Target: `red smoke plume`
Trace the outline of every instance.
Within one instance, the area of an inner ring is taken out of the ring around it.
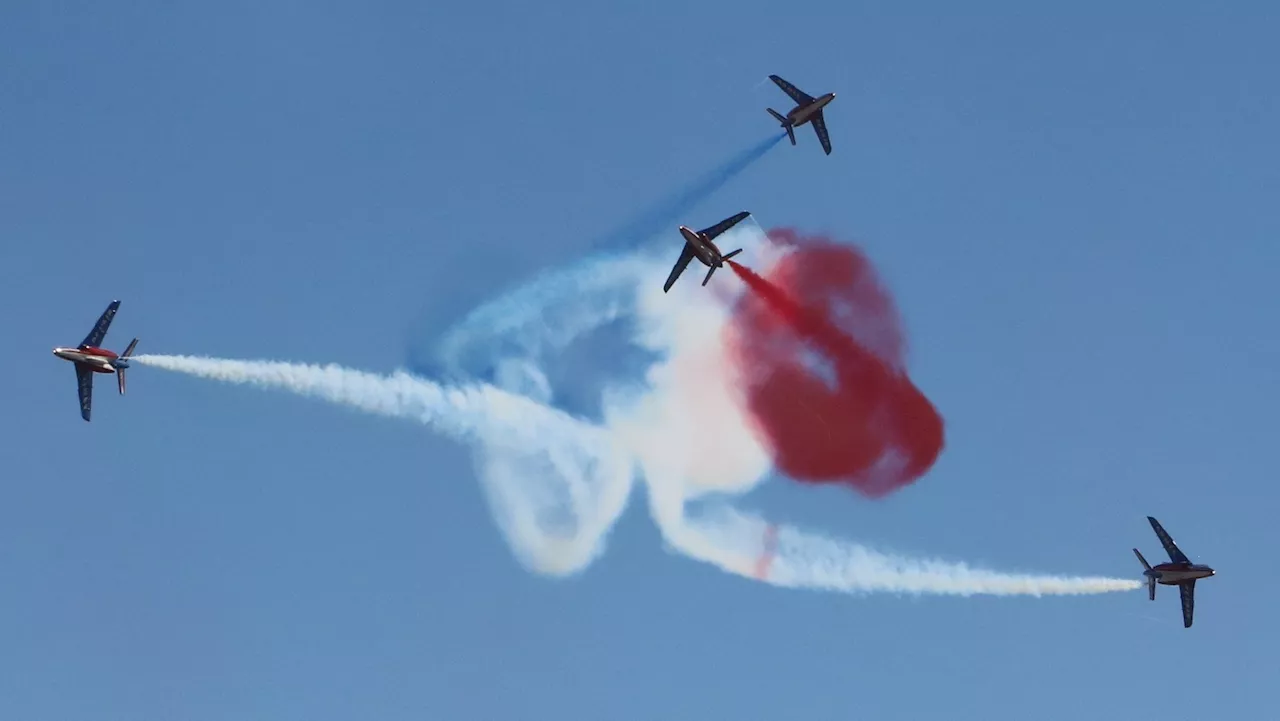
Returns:
[[[882,497],[919,478],[934,464],[944,444],[943,421],[929,400],[912,383],[905,372],[903,335],[892,300],[881,286],[868,260],[857,249],[821,238],[802,238],[794,230],[769,230],[770,241],[795,247],[764,278],[729,260],[729,264],[750,289],[735,303],[726,336],[749,410],[772,452],[777,468],[792,479],[810,483],[845,483],[868,497]]]

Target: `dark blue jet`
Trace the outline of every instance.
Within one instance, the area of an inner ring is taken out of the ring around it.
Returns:
[[[722,267],[724,262],[741,252],[740,248],[723,255],[714,242],[715,238],[748,217],[750,212],[742,211],[706,229],[695,231],[683,225],[678,228],[685,241],[681,252],[664,285],[664,292],[668,292],[694,257],[698,258],[709,269],[702,283],[703,287],[707,284],[717,268]]]
[[[1150,600],[1155,600],[1156,584],[1177,585],[1180,591],[1184,628],[1191,628],[1193,620],[1195,584],[1198,579],[1212,577],[1216,573],[1214,569],[1204,564],[1193,564],[1187,556],[1180,550],[1171,537],[1154,517],[1147,516],[1148,520],[1170,558],[1170,562],[1152,567],[1137,549],[1132,549],[1145,568],[1144,575],[1147,579]]]
[[[777,75],[770,75],[769,78],[785,92],[797,105],[784,116],[770,107],[766,109],[785,128],[793,146],[797,144],[793,128],[809,123],[813,126],[826,155],[831,155],[832,149],[822,109],[835,98],[835,93],[829,93],[817,98],[808,95]]]

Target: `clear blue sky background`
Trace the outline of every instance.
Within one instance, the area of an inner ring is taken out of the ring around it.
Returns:
[[[655,2],[611,3],[7,3],[0,12],[0,267],[10,371],[0,435],[0,718],[314,721],[348,719],[1010,719],[1261,718],[1272,710],[1277,678],[1275,412],[1280,345],[1275,330],[1280,143],[1275,4],[1077,3],[1053,13],[1024,5]],[[895,293],[911,334],[913,377],[947,418],[948,446],[931,475],[885,502],[774,483],[747,500],[782,519],[886,548],[1026,571],[1139,576],[1130,546],[1163,557],[1143,515],[1157,515],[1193,559],[1215,564],[1221,576],[1200,584],[1196,626],[1182,630],[1175,591],[1054,599],[852,597],[771,589],[665,553],[637,495],[602,561],[568,581],[522,571],[491,523],[465,448],[407,424],[288,396],[138,369],[123,400],[100,378],[93,424],[79,420],[72,369],[48,349],[78,342],[110,298],[124,300],[107,346],[141,336],[140,351],[333,362],[379,371],[404,365],[410,347],[493,294],[576,257],[633,213],[774,131],[764,108],[790,105],[763,77],[774,71],[812,93],[837,92],[827,115],[835,152],[824,158],[808,127],[676,223],[707,224],[745,207],[764,225],[795,225],[863,244]]]

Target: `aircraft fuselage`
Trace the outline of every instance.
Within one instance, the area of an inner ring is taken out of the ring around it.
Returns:
[[[689,245],[693,248],[695,256],[705,267],[721,267],[724,261],[721,253],[714,242],[701,236],[696,232],[684,226],[679,226],[679,230]]]
[[[1164,585],[1177,585],[1186,581],[1190,581],[1214,576],[1217,572],[1212,568],[1203,564],[1183,564],[1170,562],[1156,565],[1143,575],[1153,575],[1158,583]]]
[[[69,348],[57,347],[53,349],[53,354],[59,358],[83,365],[94,372],[108,374],[117,372],[117,368],[127,367],[127,362],[120,359],[114,352],[104,349],[91,347],[79,348]]]
[[[798,105],[786,114],[786,118],[791,125],[798,127],[807,123],[820,111],[835,98],[835,93],[829,93],[816,99],[812,102],[806,105]]]

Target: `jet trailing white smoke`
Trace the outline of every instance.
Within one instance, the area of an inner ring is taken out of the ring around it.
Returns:
[[[712,498],[741,495],[767,477],[770,456],[754,436],[728,377],[719,339],[732,295],[742,290],[733,274],[718,275],[706,288],[686,277],[666,295],[660,289],[672,261],[668,253],[653,258],[642,254],[588,261],[567,271],[550,274],[477,310],[444,339],[443,361],[461,375],[480,364],[494,371],[494,383],[443,384],[401,372],[383,376],[335,366],[156,355],[137,356],[136,363],[223,381],[287,390],[377,414],[422,422],[475,448],[478,472],[499,526],[522,564],[536,572],[557,576],[580,571],[602,552],[608,532],[625,507],[635,478],[647,486],[651,514],[671,549],[736,574],[780,586],[849,592],[1024,595],[1088,594],[1141,588],[1140,582],[1123,579],[1006,574],[948,562],[897,557],[786,526],[776,527]],[[658,357],[641,380],[605,388],[601,399],[602,421],[574,415],[552,406],[554,392],[544,370],[549,355],[589,331],[621,317],[635,321],[633,343]],[[758,227],[745,222],[721,241],[725,248],[744,247],[745,263],[764,268],[779,251],[768,244]],[[693,501],[705,506],[700,514],[689,511]]]

